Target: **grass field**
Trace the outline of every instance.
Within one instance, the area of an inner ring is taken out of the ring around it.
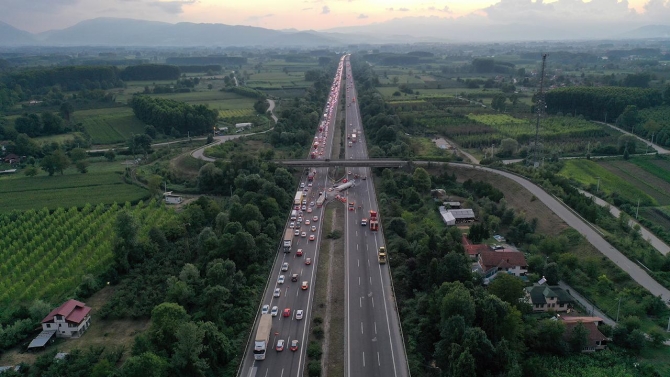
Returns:
[[[636,157],[630,160],[630,161],[656,177],[661,179],[666,182],[670,183],[670,160],[664,159],[660,159],[645,157]]]
[[[114,107],[89,110],[76,111],[73,115],[73,121],[82,123],[85,130],[91,136],[93,144],[111,144],[123,142],[133,134],[144,133],[145,124],[134,116],[132,109],[128,107]]]
[[[657,177],[651,173],[637,165],[627,161],[612,160],[610,161],[602,161],[598,163],[611,172],[616,174],[636,187],[654,199],[660,205],[670,205],[670,183]]]
[[[101,162],[91,164],[88,173],[82,174],[76,171],[74,167],[67,168],[63,175],[57,174],[50,177],[42,171],[36,177],[27,177],[20,173],[12,176],[6,176],[0,177],[0,212],[6,212],[14,210],[40,209],[44,207],[51,209],[62,207],[82,207],[87,204],[96,205],[100,203],[108,204],[130,202],[135,202],[148,198],[148,191],[140,187],[125,183],[121,177],[125,167],[119,162]]]
[[[567,160],[564,167],[559,174],[579,182],[585,185],[597,185],[598,181],[597,177],[600,177],[600,190],[610,194],[614,192],[626,199],[632,202],[636,202],[638,198],[641,200],[641,205],[657,205],[656,200],[638,188],[634,183],[630,182],[630,178],[625,178],[612,172],[596,162],[589,160]]]

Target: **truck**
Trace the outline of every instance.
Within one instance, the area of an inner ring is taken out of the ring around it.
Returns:
[[[352,181],[341,184],[334,189],[340,192],[345,190],[353,186],[354,185]]]
[[[295,195],[294,201],[294,205],[300,205],[303,198],[303,192],[301,191],[297,191]]]
[[[371,231],[378,231],[379,224],[379,220],[377,211],[371,210],[368,212],[370,213],[370,217],[369,222]]]
[[[355,143],[357,139],[357,137],[356,133],[353,133],[351,136],[352,143],[353,142]]]
[[[271,314],[262,314],[260,319],[254,344],[254,352],[253,350],[255,360],[263,360],[265,359],[269,343],[272,324],[272,318]]]
[[[319,197],[316,202],[316,206],[320,208],[321,207],[322,207],[326,199],[326,194],[324,191]]]
[[[316,169],[314,168],[312,168],[308,174],[308,181],[311,182],[313,181],[316,175]]]
[[[291,228],[287,228],[285,232],[283,240],[283,244],[284,252],[286,253],[290,252],[291,247],[292,245],[292,241],[294,236],[294,232]]]
[[[378,260],[380,264],[385,264],[386,262],[387,257],[385,247],[381,246],[383,247],[379,247],[378,254]]]

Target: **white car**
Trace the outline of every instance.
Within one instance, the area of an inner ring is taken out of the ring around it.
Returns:
[[[289,227],[289,228],[294,229],[295,227],[295,222],[290,222]]]
[[[267,305],[263,305],[262,310],[262,314],[268,314],[270,309],[269,305],[265,304]]]
[[[306,232],[302,232],[301,235],[301,237],[304,237],[302,238],[306,237],[307,233],[306,235]]]
[[[310,207],[314,207],[315,203],[316,202],[311,201],[313,202],[310,202]]]
[[[300,188],[304,188],[305,186],[305,184],[304,183],[300,183]]]
[[[288,271],[289,267],[289,264],[286,262],[285,262],[282,264],[281,271]]]
[[[302,205],[301,209],[304,211],[306,211],[307,210],[307,206],[306,205]]]
[[[302,217],[298,217],[297,220],[298,223],[302,223],[303,219]]]
[[[306,221],[305,219],[304,225],[310,225],[310,221],[308,218]]]
[[[317,222],[318,220],[318,216],[313,216],[312,220],[313,222]]]
[[[274,318],[275,317],[278,315],[278,308],[277,306],[273,306],[271,310],[271,314]]]
[[[309,184],[308,182],[308,187],[312,187],[313,185],[313,184],[311,181]]]
[[[281,292],[280,288],[275,288],[273,295],[275,297],[280,297]]]
[[[294,236],[298,236],[300,235],[300,231],[301,230],[297,229],[294,231]]]
[[[298,320],[302,319],[304,315],[304,314],[303,310],[297,310],[295,315],[295,319]]]
[[[312,213],[312,208],[308,208],[306,212],[308,213]]]
[[[285,280],[285,276],[283,275],[279,275],[279,277],[277,283],[279,284],[283,284]]]

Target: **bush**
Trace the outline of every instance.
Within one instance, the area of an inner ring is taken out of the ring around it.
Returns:
[[[307,354],[310,359],[315,360],[319,360],[321,357],[322,353],[321,344],[317,342],[311,342],[308,347],[307,350]]]
[[[318,361],[311,361],[308,365],[308,376],[312,377],[316,377],[321,376],[321,363]]]
[[[327,238],[332,239],[338,239],[342,237],[342,231],[340,230],[332,230],[327,236]]]
[[[322,339],[324,334],[323,328],[319,326],[315,326],[312,331],[313,335],[318,339]]]

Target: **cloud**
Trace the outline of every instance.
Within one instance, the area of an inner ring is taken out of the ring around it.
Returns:
[[[313,9],[312,7],[306,7],[308,8],[303,8],[302,11],[305,11]]]
[[[364,14],[360,14],[358,17],[358,19],[364,19],[368,18],[368,15]]]
[[[392,7],[388,8],[385,9],[388,11],[394,11],[394,8]]]
[[[255,16],[251,16],[247,18],[247,21],[253,22],[261,20],[261,19],[271,17],[275,15],[271,13],[268,14]]]
[[[322,7],[322,10],[321,14],[328,14],[330,13],[330,9],[327,5]]]
[[[197,0],[174,0],[172,1],[157,1],[149,2],[148,4],[162,9],[165,12],[171,14],[178,14],[183,13],[183,5],[189,5],[194,4]]]
[[[404,8],[400,8],[397,10],[403,12],[407,12],[411,9],[406,8],[402,7]]]

